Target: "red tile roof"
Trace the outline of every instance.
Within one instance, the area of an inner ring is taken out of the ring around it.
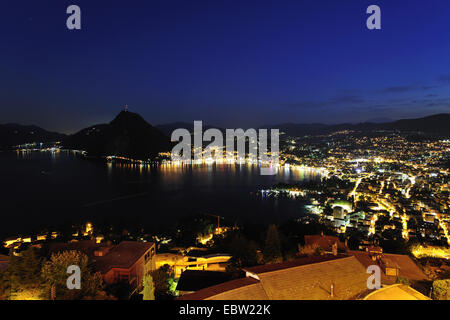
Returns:
[[[332,250],[332,246],[335,242],[336,243],[338,244],[338,248],[343,249],[345,248],[345,244],[340,241],[338,237],[334,236],[316,235],[305,235],[304,237],[305,241],[305,245],[317,245],[325,250],[330,251]]]
[[[322,255],[320,256],[314,256],[302,258],[297,259],[285,262],[274,264],[268,264],[254,267],[244,268],[244,271],[246,271],[257,274],[290,268],[299,266],[304,265],[327,261],[344,258],[348,255],[336,255],[338,256],[330,255]]]
[[[354,256],[339,257],[329,256],[327,257],[317,257],[306,259],[300,259],[279,264],[249,268],[245,271],[251,271],[256,274],[260,280],[250,277],[234,280],[215,286],[203,289],[192,294],[181,296],[182,300],[282,300],[339,300],[354,299],[367,291],[367,274],[362,264]],[[330,292],[332,284],[334,295]]]
[[[409,256],[405,255],[382,253],[381,256],[382,261],[390,267],[398,268],[399,272],[399,276],[406,278],[410,280],[417,281],[428,280],[427,276],[423,272],[414,262]],[[371,259],[369,252],[361,251],[349,251],[348,254],[356,257],[361,264],[366,268],[371,265],[377,263]],[[386,276],[382,271],[381,277],[382,283],[387,284],[393,284],[397,280],[395,276]]]
[[[258,280],[251,278],[247,277],[233,280],[220,284],[203,289],[196,292],[179,297],[178,300],[204,300],[208,298],[225,292],[259,283]]]

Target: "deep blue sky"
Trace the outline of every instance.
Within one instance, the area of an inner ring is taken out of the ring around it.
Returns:
[[[255,126],[288,122],[304,123],[313,122],[333,123],[346,121],[353,122],[379,118],[408,118],[450,111],[450,0],[391,0],[387,1],[343,0],[248,1],[244,0],[141,0],[118,1],[84,0],[13,0],[0,3],[0,123],[13,122],[38,125],[51,130],[72,132],[89,125],[110,121],[127,103],[132,111],[140,113],[152,124],[199,120],[222,127]],[[82,12],[82,31],[73,31],[66,29],[66,7],[71,4],[80,5]],[[371,31],[366,28],[366,8],[371,4],[380,5],[382,12],[382,30]]]

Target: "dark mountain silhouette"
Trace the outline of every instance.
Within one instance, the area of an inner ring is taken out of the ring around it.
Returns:
[[[175,122],[166,124],[158,125],[154,126],[168,137],[170,138],[173,131],[179,128],[187,129],[188,131],[193,132],[193,121],[192,123],[182,122]]]
[[[407,119],[399,120],[394,122],[381,124],[380,127],[384,129],[388,129],[404,131],[417,131],[429,133],[439,133],[446,134],[450,133],[450,114],[439,114],[435,115],[429,116],[423,118],[413,119]]]
[[[374,117],[376,118],[372,118],[365,121],[365,122],[370,123],[387,123],[395,121],[396,120],[390,119],[392,118],[382,117]]]
[[[429,116],[423,118],[411,119],[406,119],[385,123],[372,123],[368,122],[356,124],[338,124],[334,125],[316,124],[300,124],[288,123],[277,125],[266,126],[265,128],[277,128],[291,136],[326,134],[344,130],[366,131],[383,130],[394,130],[404,132],[421,132],[431,134],[446,135],[450,135],[450,114],[439,114],[435,115]]]
[[[50,132],[43,129],[39,127],[31,125],[25,125],[15,124],[9,123],[11,124],[6,124],[0,125],[0,147],[4,148],[8,148],[14,146],[27,143],[41,143],[61,141],[66,135],[54,132]]]
[[[107,124],[100,124],[86,128],[66,138],[63,142],[64,148],[83,150],[87,151],[89,156],[106,156],[110,155],[127,157],[134,159],[146,160],[155,156],[160,152],[170,151],[171,147],[170,141],[162,132],[145,121],[139,114],[126,111],[121,111],[114,120]]]
[[[92,126],[69,136],[54,132],[50,132],[36,126],[27,126],[16,124],[6,124],[0,125],[0,148],[7,148],[20,144],[38,142],[50,142],[63,141],[63,147],[88,151],[90,155],[95,156],[115,155],[128,157],[136,159],[147,159],[162,151],[167,151],[171,150],[170,136],[174,129],[185,128],[192,132],[194,123],[177,122],[153,127],[138,114],[122,110],[111,123]],[[404,132],[423,133],[446,136],[450,136],[450,114],[438,114],[422,118],[414,119],[406,119],[384,123],[374,123],[368,122],[356,124],[345,124],[329,125],[317,123],[313,124],[301,124],[289,123],[265,126],[260,128],[277,128],[291,136],[326,134],[344,130],[352,130],[364,132],[370,131],[395,130]],[[204,125],[203,130],[215,127],[210,125]],[[224,133],[224,129],[219,128]]]
[[[172,134],[173,131],[179,128],[186,129],[190,132],[193,133],[194,129],[194,122],[192,121],[191,123],[183,122],[175,122],[166,124],[158,125],[154,126],[157,128],[170,138]],[[209,125],[202,124],[204,125],[202,127],[203,131],[204,131],[211,128],[215,128],[221,130],[219,131],[225,132],[225,129]]]

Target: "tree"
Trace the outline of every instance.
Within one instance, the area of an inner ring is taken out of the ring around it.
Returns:
[[[231,272],[235,272],[239,270],[244,267],[250,267],[255,265],[258,263],[257,258],[257,247],[255,242],[247,240],[243,235],[237,233],[232,239],[229,245],[228,250],[232,256],[227,267],[227,271]]]
[[[124,280],[122,280],[109,284],[107,284],[104,289],[110,295],[115,297],[116,299],[121,300],[129,300],[131,294],[133,290],[133,288],[128,281]]]
[[[144,276],[143,285],[144,285],[143,296],[143,300],[155,300],[155,295],[154,293],[155,289],[152,276],[149,274],[148,274]]]
[[[323,252],[324,250],[317,244],[311,244],[313,245],[298,246],[298,255],[303,256],[320,256]]]
[[[282,262],[281,246],[280,243],[277,227],[274,225],[270,225],[268,229],[265,243],[264,252],[264,259],[265,263],[275,263]]]
[[[52,254],[51,258],[43,265],[42,272],[42,276],[44,283],[44,297],[48,299],[51,298],[51,289],[53,285],[55,292],[55,298],[61,300],[71,300],[97,296],[102,286],[102,278],[100,273],[91,273],[89,266],[89,260],[86,255],[78,251],[64,251],[62,252]],[[67,272],[67,268],[72,265],[76,265],[80,268],[81,282],[81,289],[68,289],[67,284],[67,280],[70,275]]]
[[[450,279],[445,279],[447,280],[437,280],[433,282],[432,289],[432,298],[436,300],[450,300]]]
[[[171,276],[172,273],[169,265],[167,264],[164,265],[158,269],[152,272],[151,275],[153,279],[155,296],[159,301],[161,299],[165,299],[169,298],[168,292],[169,290],[169,280]]]
[[[411,284],[408,278],[402,277],[397,277],[396,282],[396,283],[400,284],[404,284],[405,285],[410,286]]]
[[[10,252],[7,270],[3,271],[3,274],[0,286],[5,296],[7,291],[10,299],[25,299],[29,300],[38,299],[41,291],[40,287],[42,281],[40,272],[43,261],[43,259],[36,248],[32,247],[28,247],[26,250],[22,251],[21,255],[17,256]]]

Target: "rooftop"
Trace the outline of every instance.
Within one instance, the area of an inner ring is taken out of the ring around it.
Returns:
[[[340,300],[353,299],[367,290],[366,282],[367,276],[365,269],[354,256],[347,257],[337,256],[332,258],[328,256],[294,260],[279,264],[261,266],[245,269],[249,273],[253,273],[257,277],[251,276],[231,281],[215,286],[200,290],[192,294],[182,296],[182,300],[302,300]]]
[[[242,288],[248,287],[255,293],[256,291],[260,291],[261,300],[265,300],[269,298],[264,293],[259,290],[253,288],[254,285],[260,286],[260,282],[255,279],[246,277],[229,281],[224,283],[209,287],[198,291],[191,294],[185,295],[178,298],[180,300],[208,300],[212,298],[220,296],[220,294],[224,293],[228,293],[235,292],[235,296],[234,300],[238,300],[238,296],[247,290]],[[253,296],[252,300],[256,300],[256,296]],[[242,289],[244,290],[238,290]]]
[[[333,250],[332,249],[332,244],[337,243],[339,249],[345,249],[345,244],[340,241],[338,237],[334,236],[318,235],[305,235],[304,237],[305,241],[305,245],[318,245],[319,247],[329,251]]]
[[[394,284],[396,285],[391,285],[380,289],[373,292],[366,296],[363,300],[432,300],[419,292],[408,286],[401,284]]]
[[[314,256],[302,258],[297,259],[280,263],[273,264],[269,264],[246,268],[243,270],[255,274],[270,272],[278,270],[291,268],[303,265],[306,265],[320,262],[333,260],[338,259],[345,257],[344,255],[336,255],[338,256],[330,255],[323,255],[319,256]]]
[[[104,274],[112,268],[119,268],[128,269],[136,263],[154,244],[151,242],[122,241],[122,242],[113,248],[107,255],[99,257],[94,257],[94,268]]]
[[[410,257],[406,255],[395,254],[381,253],[381,259],[388,267],[397,268],[399,271],[399,276],[410,280],[417,281],[421,281],[428,280],[427,276],[423,272],[414,262]],[[349,255],[355,256],[362,265],[366,268],[369,266],[374,264],[374,262],[371,258],[369,252],[361,251],[348,251]],[[382,283],[388,284],[392,284],[396,282],[396,276],[387,276],[383,271],[381,274],[381,279]]]
[[[89,256],[93,261],[94,268],[102,273],[106,273],[112,268],[121,268],[128,269],[154,245],[152,242],[123,241],[115,246],[109,246],[105,244],[97,244],[93,241],[85,240],[81,241],[66,243],[60,243],[52,244],[50,248],[50,252],[57,252],[67,250],[77,250]],[[105,256],[95,256],[95,252],[108,247],[112,248]]]

